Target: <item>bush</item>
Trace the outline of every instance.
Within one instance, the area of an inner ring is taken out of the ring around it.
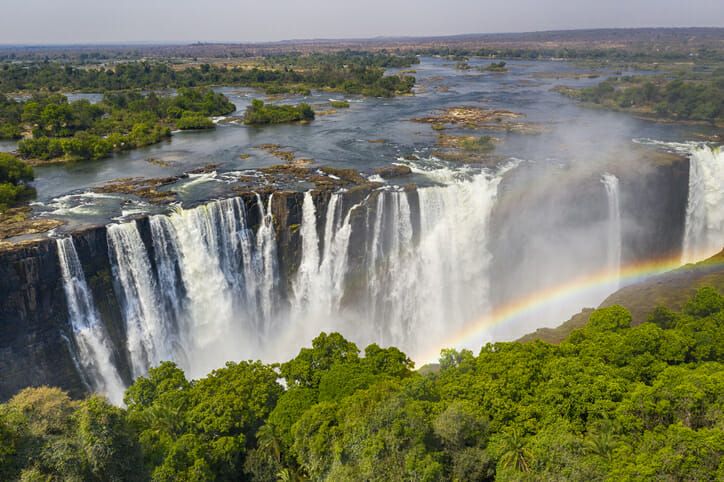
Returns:
[[[298,106],[282,105],[278,106],[270,105],[264,105],[263,101],[256,99],[255,98],[245,112],[244,122],[248,125],[267,124],[274,124],[288,122],[311,120],[315,117],[314,112],[308,104],[302,103]]]
[[[176,128],[183,130],[210,129],[215,128],[215,124],[209,119],[198,113],[187,111],[185,111],[180,119],[176,121]]]
[[[484,135],[476,138],[474,137],[463,139],[460,144],[462,149],[466,150],[477,151],[492,151],[495,147],[491,135]]]
[[[34,177],[33,169],[25,163],[9,153],[0,153],[0,182],[8,182],[16,185],[22,182],[32,181]]]

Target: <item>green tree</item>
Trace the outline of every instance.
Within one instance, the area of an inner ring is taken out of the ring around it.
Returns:
[[[289,387],[299,386],[304,387],[317,388],[324,372],[328,370],[336,363],[358,362],[359,350],[355,344],[346,340],[338,332],[327,334],[323,332],[312,341],[312,348],[302,348],[297,357],[281,365],[281,374],[285,379]]]
[[[706,286],[699,289],[695,295],[684,305],[682,311],[686,314],[701,318],[722,311],[724,308],[724,296],[720,295],[714,288]]]
[[[605,331],[615,331],[629,327],[632,319],[631,315],[626,309],[619,305],[615,305],[610,307],[598,309],[592,313],[586,326],[586,330]]]
[[[511,468],[517,471],[524,472],[530,472],[533,459],[532,454],[528,448],[524,438],[516,428],[512,428],[500,434],[500,462],[503,468]]]

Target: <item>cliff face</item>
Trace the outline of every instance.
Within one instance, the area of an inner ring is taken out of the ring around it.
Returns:
[[[28,386],[59,385],[72,390],[77,396],[83,389],[82,382],[74,366],[68,346],[69,334],[68,312],[57,255],[55,240],[44,240],[19,246],[14,249],[0,252],[0,400],[7,400],[21,388]]]
[[[600,259],[606,256],[606,226],[610,222],[607,195],[599,173],[584,173],[578,178],[563,185],[555,183],[528,184],[524,195],[515,187],[508,191],[504,181],[500,188],[501,194],[491,216],[490,249],[492,256],[491,292],[494,303],[507,303],[540,289],[538,274],[544,276],[561,272],[561,277],[579,275],[577,265],[570,266],[576,255],[584,262],[600,266]],[[619,181],[619,199],[621,223],[621,262],[624,266],[632,262],[672,256],[680,252],[683,240],[688,193],[689,159],[682,159],[667,164],[639,166],[628,169],[611,169]],[[543,286],[553,280],[543,278],[539,281]],[[586,253],[601,253],[587,258]],[[560,246],[568,246],[568,251],[562,250]]]
[[[626,208],[622,215],[623,221],[628,224],[623,225],[623,264],[639,259],[655,259],[679,254],[683,243],[688,198],[689,176],[689,160],[685,159],[680,161],[658,166],[648,173],[635,176],[621,176],[621,206]]]

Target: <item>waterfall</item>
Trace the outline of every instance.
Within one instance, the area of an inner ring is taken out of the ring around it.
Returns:
[[[261,283],[258,288],[261,324],[257,326],[257,331],[262,337],[266,336],[268,330],[272,329],[274,309],[278,301],[276,295],[278,276],[276,245],[276,234],[272,209],[273,193],[269,197],[266,213],[261,199],[257,193],[257,203],[262,221],[257,234],[257,241],[256,252],[261,264]]]
[[[337,192],[331,195],[326,214],[322,253],[319,253],[319,242],[316,230],[316,219],[311,195],[306,193],[303,204],[303,217],[301,229],[302,241],[302,257],[299,270],[293,284],[292,316],[298,320],[311,320],[315,318],[328,318],[338,310],[344,291],[344,283],[346,271],[347,252],[351,231],[349,220],[351,209],[342,217],[341,195]]]
[[[621,224],[619,194],[619,181],[616,176],[608,173],[603,173],[601,181],[605,187],[607,196],[609,217],[607,237],[607,262],[610,274],[615,276],[615,281],[612,287],[612,292],[619,288],[620,279],[621,259],[622,246],[621,235]]]
[[[149,218],[150,237],[145,244],[136,222],[107,225],[108,252],[115,279],[114,287],[125,324],[125,348],[134,377],[147,373],[148,368],[168,359],[177,362],[191,378],[200,377],[229,360],[248,358],[278,360],[291,355],[321,331],[339,331],[359,343],[393,344],[408,351],[425,349],[490,309],[488,229],[492,209],[503,173],[443,169],[420,171],[433,184],[410,192],[390,186],[371,192],[351,207],[344,192],[332,193],[322,215],[310,191],[303,194],[300,226],[300,264],[290,277],[288,293],[279,286],[277,232],[271,208],[274,197],[232,198]]]
[[[406,350],[414,350],[431,344],[489,310],[489,285],[488,272],[491,256],[487,245],[488,225],[502,175],[472,174],[458,178],[459,174],[447,169],[424,171],[437,185],[418,188],[419,214],[412,211],[408,192],[396,189],[380,190],[343,214],[341,210],[341,194],[333,194],[327,207],[321,252],[316,229],[315,210],[310,193],[305,194],[301,227],[302,245],[302,260],[293,285],[292,310],[286,330],[300,336],[289,336],[292,340],[333,328],[365,343],[392,344]],[[367,209],[363,232],[354,232],[364,245],[364,261],[361,267],[351,267],[348,259],[352,229],[350,218],[355,209]],[[414,233],[414,220],[419,216],[420,233]],[[345,295],[353,284],[356,290],[349,301]],[[349,273],[350,269],[361,269],[362,273]]]
[[[274,309],[277,304],[278,271],[276,257],[276,237],[271,209],[272,196],[265,208],[261,198],[257,196],[260,224],[256,236],[247,224],[247,211],[241,198],[233,198],[215,202],[189,210],[180,209],[168,216],[157,215],[150,218],[159,283],[167,300],[165,306],[175,307],[167,315],[167,319],[176,321],[171,326],[178,344],[176,353],[187,358],[179,364],[192,376],[200,376],[230,360],[247,353],[258,355],[258,347],[274,324]]]
[[[151,271],[151,264],[135,221],[130,223],[108,225],[107,234],[110,258],[121,289],[120,297],[123,309],[127,340],[127,349],[129,353],[134,378],[145,374],[149,367],[157,364],[163,360],[176,360],[174,347],[175,330],[171,330],[163,308],[162,299],[156,282]]]
[[[294,300],[296,301],[295,310],[301,309],[301,306],[308,305],[312,302],[312,283],[319,270],[319,241],[316,228],[316,208],[310,191],[306,191],[304,195],[302,210],[302,221],[300,229],[300,233],[302,244],[302,258],[298,269],[296,278],[292,286]]]
[[[125,387],[113,361],[113,352],[107,332],[94,305],[93,298],[80,263],[72,238],[57,239],[58,254],[63,280],[64,291],[66,295],[73,338],[77,352],[73,356],[79,366],[79,371],[89,389],[96,392],[105,394],[112,403],[120,404],[123,398]]]
[[[682,261],[684,263],[696,262],[707,258],[721,251],[724,246],[724,155],[720,147],[713,148],[703,147],[694,150],[690,156],[689,189],[686,217]]]

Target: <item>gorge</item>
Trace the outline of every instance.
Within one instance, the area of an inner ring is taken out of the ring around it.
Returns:
[[[525,260],[539,249],[530,237],[517,234],[545,214],[553,232],[571,212],[553,214],[544,204],[535,203],[539,211],[524,207],[526,193],[516,206],[518,217],[510,217],[508,201],[515,192],[515,173],[527,169],[523,161],[513,161],[495,169],[451,169],[432,164],[411,163],[415,175],[430,182],[423,186],[363,185],[344,190],[250,192],[199,206],[78,231],[67,237],[23,243],[0,253],[3,333],[0,367],[4,373],[0,395],[5,398],[29,383],[58,385],[75,393],[94,391],[106,393],[113,402],[120,404],[125,386],[162,360],[175,360],[192,377],[201,376],[228,360],[258,358],[274,361],[293,354],[302,343],[322,331],[339,331],[352,339],[402,347],[417,359],[490,310],[576,274],[537,271],[538,286],[521,283],[510,255]],[[722,159],[719,149],[699,148],[685,161],[657,167],[645,176],[616,176],[607,172],[566,186],[565,192],[547,193],[565,197],[580,225],[568,227],[555,251],[578,265],[578,272],[607,271],[611,276],[582,302],[595,303],[617,288],[620,266],[653,258],[670,256],[684,247],[700,259],[724,241],[717,229],[722,207],[710,176],[698,177]],[[505,336],[511,337],[556,319],[538,313],[516,327],[507,324]],[[639,229],[651,222],[666,225],[666,236]],[[473,345],[502,338],[493,325],[484,339],[468,340]],[[652,186],[667,193],[667,203],[648,192]],[[576,254],[566,240],[581,247],[580,236],[586,236],[586,245]],[[578,298],[566,309],[576,311],[582,306]],[[545,269],[546,262],[527,269]]]

